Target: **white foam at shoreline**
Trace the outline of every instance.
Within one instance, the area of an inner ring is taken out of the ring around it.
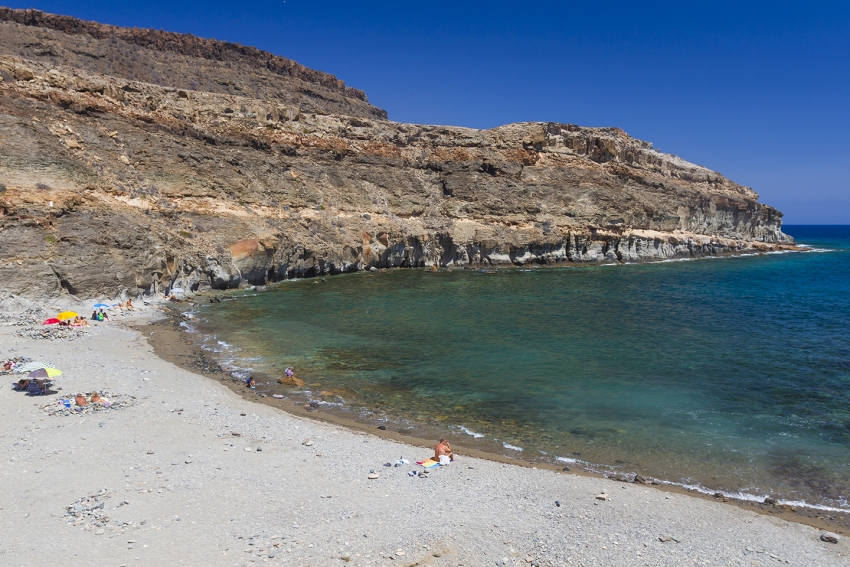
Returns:
[[[581,462],[577,459],[565,457],[556,457],[556,460],[560,462],[569,463],[578,463]]]
[[[456,427],[461,430],[461,431],[475,438],[480,438],[484,437],[484,434],[476,433],[461,425]]]
[[[656,479],[659,484],[679,487],[705,494],[712,495],[719,493],[726,497],[744,501],[762,503],[769,495],[757,495],[744,492],[727,492],[720,490],[712,490],[698,484],[692,484],[667,481]],[[780,505],[785,505],[810,508],[819,510],[845,513],[850,511],[850,503],[844,501],[839,504],[849,506],[844,508],[839,508],[823,505],[819,505],[797,500],[788,500],[777,498],[776,503]]]
[[[502,446],[505,448],[517,451],[523,451],[523,448],[511,445],[503,441]]]

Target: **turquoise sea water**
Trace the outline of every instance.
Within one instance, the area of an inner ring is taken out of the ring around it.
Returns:
[[[263,293],[238,295],[236,300],[198,308],[199,327],[234,365],[278,375],[285,366],[294,366],[298,374],[317,387],[306,387],[316,399],[343,403],[348,410],[410,425],[439,425],[459,439],[473,440],[472,433],[508,454],[568,462],[575,460],[595,468],[639,473],[712,491],[782,499],[845,510],[850,504],[850,227],[788,227],[787,232],[816,251],[634,265],[440,272],[404,270],[289,282]]]

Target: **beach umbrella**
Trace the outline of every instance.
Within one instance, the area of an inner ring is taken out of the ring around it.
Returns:
[[[55,368],[54,364],[37,361],[32,361],[17,367],[15,371],[17,373],[24,373],[33,371],[42,368]]]
[[[43,325],[53,325],[58,324],[62,321],[56,318],[49,318],[43,322]]]
[[[63,321],[68,319],[72,319],[79,316],[79,314],[75,312],[67,311],[57,314],[55,317],[61,321]]]
[[[92,307],[95,309],[109,309],[110,307],[110,305],[103,303],[99,303],[95,305]]]
[[[61,375],[63,373],[59,370],[54,368],[41,368],[30,372],[27,376],[27,378],[32,379],[51,379]]]

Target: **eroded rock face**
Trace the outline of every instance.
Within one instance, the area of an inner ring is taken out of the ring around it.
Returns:
[[[756,193],[710,170],[660,152],[620,130],[553,123],[513,124],[488,130],[397,123],[374,117],[304,111],[301,103],[152,84],[19,57],[0,55],[0,181],[7,189],[0,193],[0,280],[5,290],[34,295],[69,293],[76,295],[159,293],[176,286],[187,290],[224,289],[276,280],[386,267],[447,266],[493,266],[634,261],[771,250],[794,246],[781,231],[781,213],[758,202]]]

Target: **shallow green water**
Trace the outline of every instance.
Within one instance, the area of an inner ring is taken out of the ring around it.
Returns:
[[[322,390],[335,392],[353,412],[363,407],[394,420],[436,424],[454,431],[459,439],[471,432],[524,451],[521,455],[580,460],[594,465],[727,492],[775,497],[846,509],[850,481],[850,228],[790,227],[797,240],[833,251],[637,265],[528,270],[430,272],[413,269],[335,277],[317,284],[312,281],[287,282],[269,291],[199,308],[201,326],[229,345],[220,356],[236,357],[235,365],[275,373],[290,365]]]

